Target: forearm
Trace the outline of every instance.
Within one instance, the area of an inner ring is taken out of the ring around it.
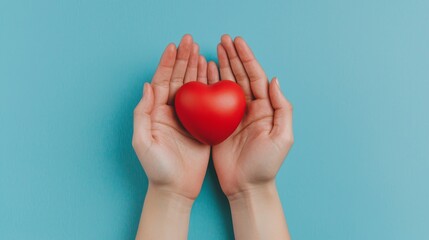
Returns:
[[[149,186],[144,203],[143,209],[136,238],[136,240],[157,239],[161,240],[164,239],[187,239],[188,230],[190,213],[193,202],[193,200],[177,194],[161,190],[149,184]]]
[[[230,203],[233,221],[235,238],[238,240],[244,239],[248,240],[255,239],[265,239],[280,240],[290,239],[289,233],[281,204],[274,181],[269,183],[238,193],[228,197]]]

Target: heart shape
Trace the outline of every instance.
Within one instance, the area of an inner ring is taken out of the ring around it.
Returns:
[[[226,139],[233,133],[240,123],[245,112],[246,107],[245,96],[243,91],[239,85],[232,81],[226,80],[222,80],[215,84],[209,85],[194,81],[184,84],[177,92],[175,98],[175,107],[176,113],[180,121],[186,130],[199,141],[206,144],[213,145],[219,144]]]

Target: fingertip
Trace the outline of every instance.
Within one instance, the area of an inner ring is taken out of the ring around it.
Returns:
[[[170,42],[167,46],[168,49],[176,49],[176,44],[172,42]]]
[[[153,89],[151,84],[146,82],[144,85],[143,97],[151,97],[153,90]]]
[[[143,95],[135,110],[135,113],[139,114],[142,113],[148,113],[151,111],[154,101],[153,93],[151,84],[146,82],[145,81],[143,88]]]
[[[229,34],[222,34],[221,37],[221,41],[224,40],[228,40],[226,39],[231,38]]]
[[[216,63],[214,61],[210,61],[208,64],[208,71],[207,69],[208,75],[208,82],[209,84],[213,84],[219,81],[219,74]]]
[[[279,81],[277,77],[273,77],[270,83],[271,88],[274,88],[271,90],[276,90],[277,92],[281,92]]]
[[[269,84],[269,95],[273,108],[275,109],[279,108],[279,89],[277,86],[276,80],[277,81],[278,81],[276,77],[274,77]]]
[[[217,46],[217,50],[219,56],[221,53],[223,57],[224,55],[225,57],[226,53],[225,49],[221,43],[220,42]]]
[[[147,84],[148,92],[151,93],[153,92],[153,86],[151,84],[147,83],[145,84]]]
[[[240,57],[243,61],[249,61],[255,58],[255,57],[252,51],[246,42],[242,37],[238,36],[239,37],[236,37],[234,41],[234,45]]]
[[[173,64],[174,64],[174,60],[176,56],[177,49],[175,44],[173,43],[169,43],[164,51],[164,52],[161,57],[161,65],[165,66],[169,66]]]
[[[228,44],[232,42],[232,39],[230,35],[226,34],[225,34],[221,36],[221,43],[224,44]]]
[[[170,55],[176,51],[177,49],[175,44],[173,43],[169,43],[166,48],[164,52],[166,54]]]
[[[235,48],[234,43],[232,39],[229,35],[223,35],[220,43],[225,51],[224,51],[226,56],[228,59],[232,59],[236,57],[237,55],[236,46]]]
[[[200,55],[198,59],[198,77],[203,76],[205,76],[207,72],[207,62],[204,56]]]
[[[191,35],[189,34],[185,34],[182,39],[180,43],[179,44],[179,52],[183,50],[185,55],[185,53],[189,54],[193,49],[193,40]]]
[[[217,66],[215,62],[213,61],[209,61],[208,63],[208,67],[210,71],[215,70],[217,70]]]
[[[232,41],[234,42],[234,46],[236,46],[238,48],[246,47],[247,46],[243,38],[239,36],[238,36]]]
[[[207,63],[206,59],[202,56],[200,56],[199,59],[198,64],[198,68],[197,81],[202,83],[207,84]]]
[[[277,77],[274,77],[272,81],[274,81],[274,85],[275,83],[277,87],[280,88],[280,85]]]
[[[276,77],[274,77],[271,82],[272,82],[273,87],[276,89],[280,96],[282,96],[285,100],[285,97],[280,86],[280,83],[278,78]]]
[[[189,60],[188,67],[196,67],[198,62],[199,54],[199,48],[198,44],[194,43],[193,43],[191,51],[189,58],[190,58]]]
[[[280,86],[280,83],[277,77],[274,77],[270,83],[270,94],[274,109],[275,108],[285,108],[289,110],[292,110],[292,105],[291,103],[286,97],[283,93]]]
[[[202,55],[200,55],[198,61],[201,66],[203,66],[207,64],[207,62],[204,56]]]
[[[235,36],[234,43],[240,45],[247,47],[248,47],[248,44],[247,43],[242,36],[237,36],[236,38]]]
[[[237,36],[234,38],[234,42],[244,42],[244,40],[241,36]]]
[[[145,82],[143,86],[143,89],[142,98],[145,98],[147,94],[147,83]]]
[[[187,33],[183,35],[185,36],[182,37],[182,41],[187,42],[193,41],[193,38],[191,34]]]
[[[198,59],[198,68],[197,81],[202,83],[207,84],[207,62],[204,56],[200,55]]]
[[[219,64],[226,65],[228,65],[228,61],[227,63],[228,58],[225,48],[221,45],[223,44],[218,44],[217,47],[217,51],[219,62]]]

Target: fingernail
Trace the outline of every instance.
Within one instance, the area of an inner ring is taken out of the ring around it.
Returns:
[[[278,88],[280,88],[280,85],[277,77],[276,76],[274,80],[277,85]]]

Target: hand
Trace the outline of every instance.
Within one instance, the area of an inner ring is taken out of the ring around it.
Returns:
[[[218,53],[219,67],[221,78],[235,81],[241,86],[245,93],[247,105],[247,110],[242,121],[234,133],[225,141],[213,147],[212,154],[215,168],[220,184],[230,203],[234,227],[235,239],[290,239],[285,218],[275,184],[275,177],[282,163],[293,143],[292,122],[292,106],[282,94],[276,77],[269,83],[267,77],[244,40],[238,36],[233,42],[229,35],[223,35],[217,49]],[[215,63],[208,63],[208,83],[216,83],[219,79],[218,73]]]
[[[228,35],[223,35],[218,46],[218,57],[221,78],[236,81],[244,90],[247,102],[247,111],[241,123],[233,134],[225,141],[213,147],[213,161],[222,189],[227,196],[232,196],[243,191],[247,191],[273,181],[282,163],[293,143],[292,122],[292,106],[282,94],[276,78],[268,84],[267,77],[248,46],[242,38],[238,37],[233,41]],[[209,83],[214,82],[218,79],[212,65],[209,65]]]
[[[190,35],[185,35],[182,40],[177,50],[174,44],[169,44],[162,55],[160,62],[151,84],[145,84],[143,97],[135,109],[134,114],[134,121],[133,146],[149,180],[149,186],[146,195],[136,239],[187,239],[189,220],[192,204],[200,191],[207,167],[210,151],[210,146],[204,145],[194,139],[182,128],[177,119],[173,107],[173,99],[178,88],[187,82],[197,80],[207,84],[207,64],[205,58],[199,55],[199,48]]]
[[[199,48],[190,35],[185,35],[182,40],[177,50],[174,44],[169,44],[162,56],[158,67],[150,85],[145,83],[143,97],[135,109],[134,116],[133,146],[149,180],[149,188],[154,188],[183,196],[192,200],[196,198],[200,191],[208,163],[210,151],[210,146],[204,145],[197,141],[182,128],[175,115],[173,107],[173,102],[176,91],[186,82],[197,80],[207,84],[207,64],[205,58],[199,55]]]

